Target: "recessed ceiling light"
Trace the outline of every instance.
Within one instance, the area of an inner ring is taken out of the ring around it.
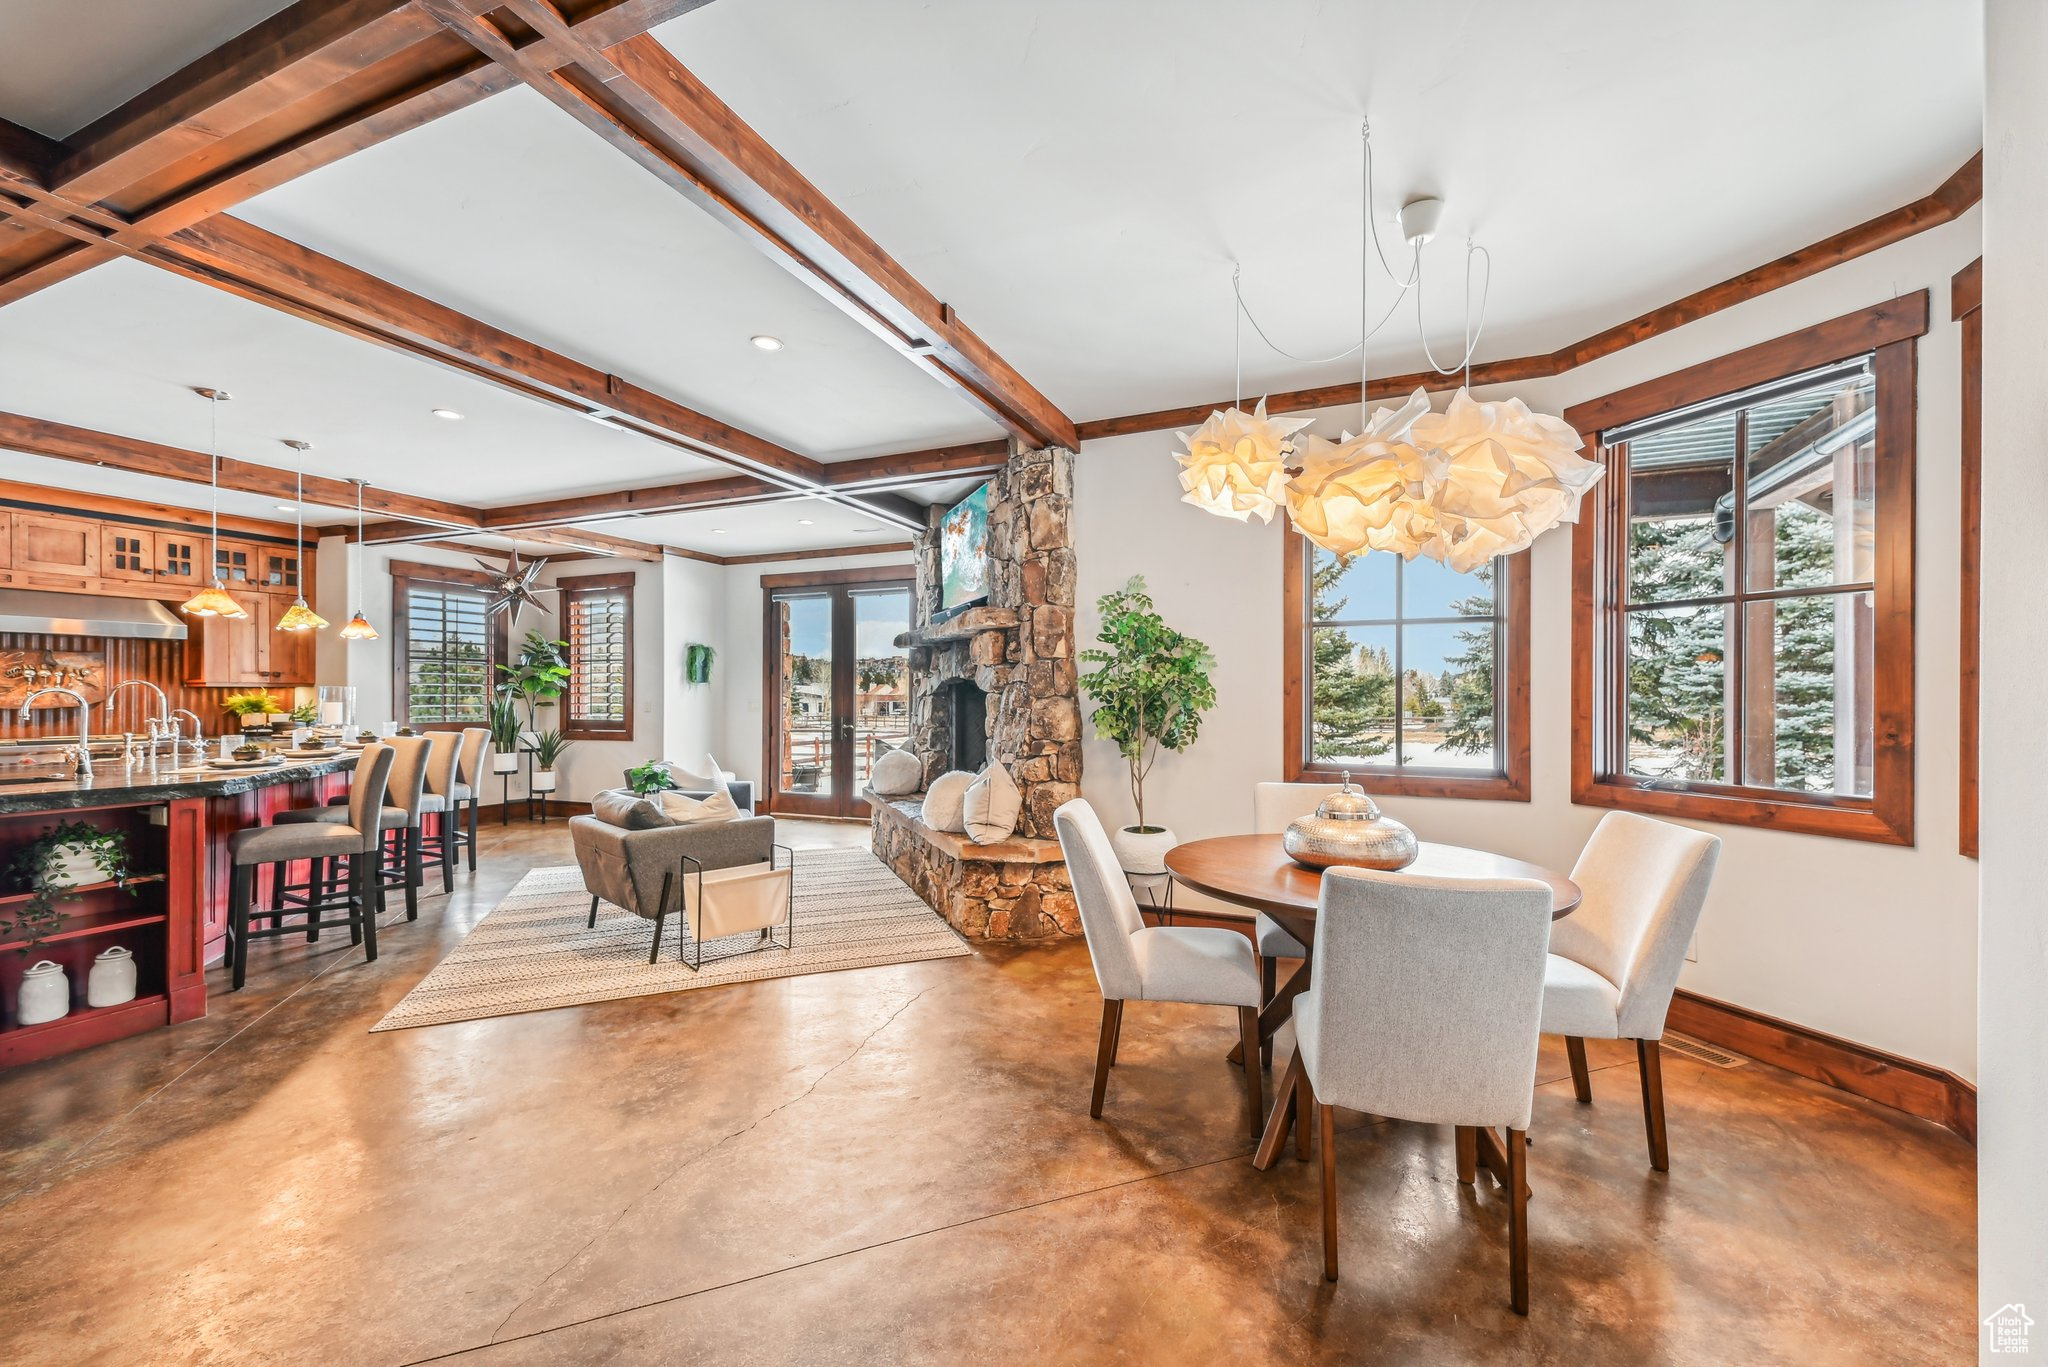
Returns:
[[[781,350],[784,344],[782,340],[771,335],[759,334],[750,338],[752,344],[758,348],[769,352]]]
[[[713,534],[721,535],[726,534],[726,529],[722,528],[714,528],[712,530]]]
[[[295,513],[297,509],[296,505],[290,504],[277,504],[276,507],[278,511],[289,513]]]
[[[463,420],[464,416],[461,412],[446,408],[435,408],[431,410],[433,416],[449,421],[458,421]]]
[[[813,525],[813,519],[803,518],[805,519],[798,519],[798,525],[805,526]]]

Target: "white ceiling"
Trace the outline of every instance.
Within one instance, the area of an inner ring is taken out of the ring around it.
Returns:
[[[727,473],[726,469],[651,439],[605,427],[452,370],[381,348],[140,263],[118,259],[0,309],[0,409],[205,452],[208,442],[208,404],[191,393],[193,385],[220,386],[234,397],[220,408],[222,454],[285,468],[294,459],[281,438],[312,441],[307,470],[466,504],[494,504]],[[459,423],[433,417],[436,406],[465,414]]]
[[[584,527],[614,535],[724,555],[745,555],[790,550],[820,549],[865,544],[888,545],[909,539],[907,531],[821,498],[797,500],[591,522]]]
[[[1715,4],[1358,0],[1044,0],[1031,4],[935,5],[925,0],[720,0],[657,31],[662,41],[1070,416],[1083,419],[1222,398],[1232,387],[1230,268],[1240,262],[1249,303],[1275,339],[1305,357],[1338,351],[1357,338],[1360,226],[1358,121],[1373,116],[1379,216],[1423,191],[1449,199],[1441,237],[1428,254],[1429,315],[1439,356],[1456,349],[1463,239],[1470,232],[1495,255],[1483,360],[1559,346],[1925,194],[1981,142],[1980,0],[1722,0]],[[809,453],[835,459],[994,436],[986,420],[534,94],[514,90],[277,189],[240,210],[264,226]],[[238,397],[222,411],[224,453],[287,466],[282,436],[315,441],[310,469],[479,505],[720,474],[711,464],[143,266],[117,261],[0,310],[0,408],[203,450],[206,411],[188,387],[219,383]],[[11,0],[0,8],[0,117],[65,134],[280,6],[270,0]],[[852,543],[854,515],[823,505],[807,529],[786,504],[595,524],[612,533],[730,553]],[[1355,376],[1356,359],[1316,364],[1277,358],[1245,330],[1246,394]],[[1412,320],[1375,341],[1376,372],[1420,367]],[[87,487],[82,468],[38,461],[65,487]],[[772,355],[746,344],[756,331],[790,342]],[[436,405],[468,413],[460,425],[431,418]],[[145,497],[163,482],[124,476]]]
[[[1715,0],[1711,3],[1253,0],[1041,0],[1030,4],[933,4],[926,0],[721,0],[656,30],[658,39],[1073,418],[1084,419],[1226,397],[1232,387],[1231,263],[1242,263],[1248,304],[1280,345],[1310,358],[1350,347],[1359,336],[1360,118],[1371,115],[1380,213],[1426,191],[1448,199],[1442,234],[1427,258],[1433,342],[1441,359],[1458,348],[1464,235],[1492,249],[1496,274],[1480,359],[1553,349],[1928,193],[1982,145],[1979,0]],[[1356,361],[1304,366],[1264,351],[1246,329],[1246,393],[1352,378]],[[1379,339],[1379,372],[1420,368],[1412,320]]]
[[[0,116],[51,137],[65,137],[287,5],[289,0],[50,0],[7,0],[0,7]]]
[[[999,437],[1000,429],[729,231],[534,92],[517,88],[288,183],[234,211],[282,235],[815,457],[829,460]],[[773,354],[749,344],[756,333],[780,337],[786,346]]]

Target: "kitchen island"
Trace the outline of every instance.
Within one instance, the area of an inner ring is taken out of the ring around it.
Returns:
[[[92,776],[35,774],[0,777],[0,861],[65,822],[78,822],[126,837],[131,877],[124,883],[81,884],[60,905],[66,917],[32,944],[19,930],[0,930],[0,1067],[13,1066],[202,1016],[206,1010],[205,965],[221,958],[226,941],[230,838],[237,830],[265,824],[280,809],[320,805],[344,788],[357,756],[345,751],[330,757],[289,761],[258,770],[215,770],[161,762],[125,768],[119,759],[97,761]],[[61,964],[70,980],[72,1011],[61,1019],[24,1027],[18,1024],[18,995],[25,969],[43,959]],[[133,1001],[97,1008],[86,1006],[87,979],[95,956],[117,944],[135,954],[137,986]],[[0,922],[11,924],[32,893],[12,884],[0,889]]]

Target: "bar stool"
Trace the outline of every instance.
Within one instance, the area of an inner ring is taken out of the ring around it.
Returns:
[[[422,882],[421,845],[429,740],[417,737],[392,737],[381,743],[393,752],[380,825],[386,850],[378,865],[376,881],[379,892],[401,888],[405,893],[407,920],[418,920],[418,890]],[[333,799],[323,808],[295,808],[276,814],[272,824],[328,824],[345,821],[354,793],[345,798]],[[307,895],[318,902],[334,882],[333,865],[316,866]],[[316,926],[309,931],[309,938],[316,937]]]
[[[424,849],[434,854],[440,865],[444,893],[452,892],[456,842],[452,827],[457,818],[455,793],[457,768],[462,740],[458,732],[441,731],[428,734],[429,751],[426,766],[426,789],[422,800],[424,813],[438,816],[431,833],[422,830],[421,842]]]
[[[337,860],[348,861],[348,893],[338,901],[311,901],[304,907],[310,939],[322,927],[349,927],[352,943],[366,946],[366,962],[377,959],[376,915],[382,904],[376,873],[387,784],[395,762],[391,748],[373,744],[363,751],[353,779],[348,807],[335,809],[338,819],[275,824],[236,831],[230,838],[229,943],[233,991],[244,987],[251,939],[294,933],[302,927],[285,927],[274,914],[269,927],[253,929],[250,924],[256,869],[263,864],[281,864],[306,858],[317,866]],[[345,920],[325,920],[323,913],[338,908],[346,909]]]
[[[458,848],[466,851],[469,872],[475,873],[477,857],[476,841],[480,800],[480,783],[481,767],[490,744],[490,731],[485,728],[466,728],[461,733],[461,742],[453,791],[454,803],[460,816],[456,837]]]

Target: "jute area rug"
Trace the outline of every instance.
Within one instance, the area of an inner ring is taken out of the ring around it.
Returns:
[[[873,855],[862,848],[798,851],[794,884],[793,947],[752,950],[759,940],[754,932],[706,942],[701,972],[676,960],[679,937],[686,956],[694,951],[678,915],[668,917],[659,963],[647,963],[654,922],[601,902],[595,929],[585,928],[591,898],[574,866],[531,870],[471,933],[372,1029],[387,1031],[756,980],[968,955],[968,944]]]

